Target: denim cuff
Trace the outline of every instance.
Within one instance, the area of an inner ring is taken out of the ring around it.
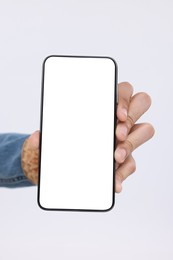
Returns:
[[[30,134],[10,133],[0,133],[0,187],[15,188],[20,187],[24,187],[35,186],[24,174],[21,164],[21,153],[24,141],[30,136]]]

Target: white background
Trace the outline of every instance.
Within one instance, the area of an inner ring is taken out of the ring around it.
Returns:
[[[31,133],[40,127],[41,72],[43,59],[50,54],[69,55],[100,55],[111,56],[117,61],[119,69],[119,81],[129,81],[134,86],[135,92],[146,91],[151,95],[153,102],[151,108],[141,120],[151,122],[156,130],[155,137],[134,153],[137,163],[137,171],[124,183],[122,193],[116,196],[116,205],[112,211],[105,213],[61,212],[46,212],[40,209],[37,204],[37,189],[33,187],[24,188],[13,190],[1,188],[0,193],[0,203],[1,207],[0,218],[1,223],[0,240],[1,259],[27,259],[62,259],[119,259],[123,260],[164,259],[168,260],[173,258],[173,201],[172,147],[173,143],[172,137],[173,129],[172,102],[173,88],[172,83],[173,47],[173,18],[172,14],[173,4],[171,0],[162,1],[158,0],[133,1],[127,0],[95,0],[81,1],[77,0],[49,1],[40,0],[20,1],[0,0],[0,7],[0,121],[0,132],[10,132]]]

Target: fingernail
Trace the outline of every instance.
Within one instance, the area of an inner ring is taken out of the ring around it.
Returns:
[[[127,133],[127,127],[125,126],[120,126],[120,131],[123,136],[126,137]]]
[[[127,109],[126,108],[122,108],[122,113],[123,113],[126,118],[127,116]]]
[[[126,150],[123,148],[117,148],[115,152],[115,159],[120,163],[121,163],[125,160],[126,156]]]

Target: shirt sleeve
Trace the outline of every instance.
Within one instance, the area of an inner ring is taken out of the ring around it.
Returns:
[[[10,133],[0,133],[0,187],[12,188],[23,187],[35,186],[24,174],[21,164],[21,155],[22,147],[24,142],[30,135],[31,134]]]

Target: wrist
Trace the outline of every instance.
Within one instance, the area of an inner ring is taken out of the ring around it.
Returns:
[[[24,174],[33,184],[38,185],[38,165],[39,151],[38,144],[39,138],[37,135],[37,142],[33,142],[34,139],[36,134],[38,134],[38,130],[37,132],[35,132],[28,138],[24,141],[21,153],[21,163]]]

